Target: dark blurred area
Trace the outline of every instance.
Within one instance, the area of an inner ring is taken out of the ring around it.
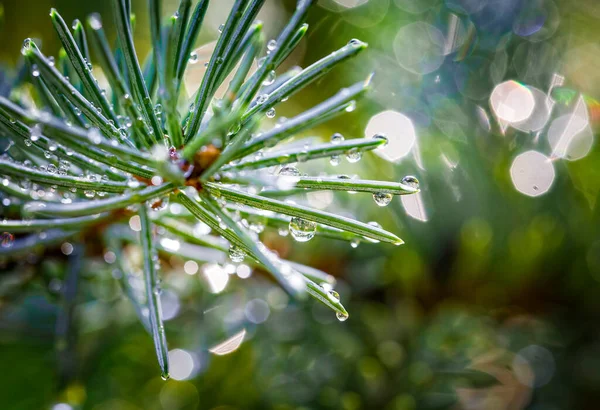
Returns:
[[[113,276],[109,256],[86,259],[71,336],[56,338],[56,316],[61,307],[57,294],[68,268],[61,254],[22,262],[23,271],[42,266],[43,277],[16,284],[11,275],[0,274],[0,408],[20,410],[253,409],[466,409],[515,410],[597,409],[600,398],[600,211],[600,151],[597,144],[600,116],[600,2],[594,0],[319,0],[309,15],[309,32],[288,64],[305,66],[356,38],[369,43],[369,49],[277,108],[277,117],[292,116],[375,71],[372,93],[353,111],[305,134],[326,139],[338,131],[348,139],[383,133],[391,140],[387,147],[354,163],[344,160],[337,167],[324,160],[299,164],[298,169],[311,175],[327,172],[398,181],[407,174],[418,177],[422,192],[379,208],[369,195],[317,193],[306,198],[315,207],[340,210],[363,221],[376,221],[405,240],[405,245],[363,244],[354,249],[348,243],[319,238],[302,244],[267,228],[261,238],[284,257],[320,268],[338,278],[337,290],[351,317],[343,323],[317,302],[296,303],[263,274],[231,265],[204,267],[173,258],[164,274],[163,304],[174,380],[161,381],[152,344]],[[81,2],[69,0],[3,1],[0,59],[8,68],[16,63],[23,38],[39,37],[47,54],[57,54],[59,43],[47,14],[55,6],[68,21],[96,11],[104,14],[108,33],[112,33],[110,2]],[[294,1],[267,1],[261,16],[270,38],[274,38],[293,8]],[[232,1],[213,0],[198,46],[214,40]],[[133,0],[138,51],[144,58],[150,47],[146,2]],[[165,1],[165,14],[174,12],[178,4]]]

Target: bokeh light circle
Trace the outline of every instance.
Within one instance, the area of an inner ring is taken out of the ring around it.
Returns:
[[[399,30],[394,40],[393,46],[397,61],[405,69],[416,74],[428,74],[438,69],[444,61],[444,52],[445,42],[444,35],[436,27],[424,22],[415,22],[404,26]]]
[[[531,150],[518,155],[514,160],[511,166],[510,171],[511,178],[514,186],[518,191],[528,196],[534,197],[542,195],[548,191],[554,182],[555,176],[555,170],[552,162],[548,157],[541,153],[534,150]]]
[[[497,85],[494,89],[490,97],[490,105],[496,117],[500,120],[506,123],[511,124],[524,121],[530,117],[535,107],[535,99],[530,89],[515,81],[510,80]]]
[[[173,349],[168,352],[169,360],[169,372],[171,377],[175,380],[185,380],[189,378],[193,375],[195,368],[195,361],[193,355],[186,351],[182,349]]]
[[[546,385],[553,377],[556,367],[555,361],[551,352],[547,349],[541,346],[535,345],[530,345],[520,350],[515,357],[513,361],[513,370],[517,378],[521,383],[531,387],[540,387]]]
[[[587,118],[579,115],[576,113],[561,116],[552,121],[547,133],[548,141],[552,149],[552,156],[573,161],[585,157],[591,150],[594,140],[594,136]]]
[[[487,4],[489,0],[446,0],[445,2],[447,7],[452,10],[461,13],[467,14],[471,14],[476,13],[483,9]]]
[[[535,132],[543,129],[548,122],[550,117],[552,104],[546,93],[534,87],[527,87],[534,99],[534,108],[530,116],[525,120],[511,124],[515,128],[524,132]]]
[[[434,7],[439,0],[394,0],[397,7],[403,10],[412,14],[420,14]]]

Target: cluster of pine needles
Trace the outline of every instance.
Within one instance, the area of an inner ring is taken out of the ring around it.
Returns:
[[[419,192],[416,179],[393,182],[302,175],[293,164],[322,158],[358,160],[363,153],[387,144],[385,136],[345,140],[339,136],[324,144],[282,145],[297,134],[353,109],[369,88],[370,78],[345,88],[312,108],[267,130],[260,128],[263,118],[273,118],[275,106],[367,47],[359,40],[350,40],[345,46],[304,69],[295,68],[276,74],[278,68],[306,34],[308,25],[304,22],[312,0],[299,1],[289,21],[277,38],[265,42],[262,23],[255,19],[265,0],[235,0],[199,85],[190,102],[181,90],[186,67],[199,59],[193,50],[210,1],[181,0],[178,10],[168,20],[162,20],[160,0],[149,0],[152,52],[141,66],[133,40],[135,21],[129,0],[112,0],[118,37],[114,52],[106,37],[100,15],[92,14],[84,24],[77,19],[70,28],[54,8],[49,14],[63,47],[56,59],[43,53],[33,40],[26,39],[21,50],[27,73],[6,99],[0,96],[0,133],[10,143],[0,160],[2,210],[0,258],[5,265],[35,251],[60,247],[68,240],[75,245],[62,251],[79,266],[87,245],[101,246],[121,272],[120,279],[125,294],[131,299],[140,320],[152,336],[163,378],[169,377],[168,352],[160,305],[160,256],[179,255],[205,264],[216,250],[225,254],[235,263],[244,261],[271,274],[287,292],[299,299],[308,294],[333,309],[340,321],[349,317],[333,287],[335,278],[314,268],[282,260],[258,239],[265,226],[288,231],[298,242],[306,241],[317,235],[358,243],[364,241],[402,244],[401,239],[374,223],[366,223],[284,199],[311,191],[326,190],[370,193],[378,205],[386,205],[396,195]],[[134,242],[141,248],[144,284],[142,293],[132,286],[130,269],[122,248]],[[67,269],[62,296],[73,299],[70,283],[76,282],[77,269]],[[104,90],[96,77],[101,72],[109,87]],[[262,227],[252,226],[252,218],[260,218]],[[196,223],[208,228],[199,234]]]

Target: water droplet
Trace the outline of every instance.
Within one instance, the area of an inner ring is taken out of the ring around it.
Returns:
[[[193,51],[190,54],[188,62],[190,63],[188,64],[195,64],[198,62],[199,58],[197,52]]]
[[[33,41],[29,38],[27,38],[23,41],[23,45],[21,51],[21,52],[24,56],[26,53],[32,45]]]
[[[49,164],[47,168],[47,172],[51,174],[55,174],[58,170],[58,168],[53,164]]]
[[[332,144],[339,144],[345,140],[345,139],[342,134],[338,133],[334,133],[331,137],[330,141],[331,141]]]
[[[339,155],[333,155],[330,157],[330,161],[329,161],[332,166],[337,166],[340,164],[341,160]]]
[[[279,170],[278,175],[283,176],[299,176],[300,172],[296,167],[291,165],[288,165],[283,167]]]
[[[260,104],[264,104],[267,100],[268,99],[268,95],[266,94],[262,94],[257,97],[256,103],[260,105]]]
[[[40,73],[40,72],[37,65],[35,64],[32,65],[31,73],[33,77],[39,77]]]
[[[378,192],[373,194],[373,198],[375,202],[378,206],[383,207],[387,206],[392,200],[393,196],[392,194],[382,192]]]
[[[98,30],[102,28],[102,23],[98,14],[94,13],[88,19],[88,23],[93,30]]]
[[[232,245],[229,249],[229,257],[233,262],[238,263],[242,263],[246,255],[244,251],[240,248],[234,245]]]
[[[402,178],[401,183],[415,189],[418,189],[419,187],[419,182],[417,178],[413,176],[406,176]]]
[[[362,157],[362,152],[360,151],[356,148],[353,148],[347,152],[346,155],[347,160],[351,163],[355,163],[359,161]]]
[[[275,39],[271,39],[267,44],[267,48],[269,51],[273,51],[277,46],[277,41]]]
[[[226,25],[223,24],[219,25],[218,29],[219,33],[222,33],[225,27],[225,26]]]
[[[288,228],[282,227],[278,229],[278,234],[283,237],[286,237],[289,233],[289,232]]]
[[[266,116],[271,119],[275,117],[276,113],[276,112],[275,108],[271,108],[266,112]]]
[[[30,139],[25,139],[24,142],[25,145],[29,147],[30,145],[31,147],[32,143]]]
[[[267,75],[267,76],[263,82],[263,85],[267,86],[273,84],[275,80],[276,76],[276,74],[274,70],[271,70]]]
[[[344,313],[338,312],[336,312],[336,318],[341,322],[346,321],[349,317],[349,315]]]
[[[352,101],[346,106],[345,111],[348,112],[353,112],[356,108],[356,102],[354,101]]]
[[[297,154],[297,160],[300,162],[305,162],[309,159],[309,155],[308,151],[309,147],[307,143],[303,148],[303,150]]]
[[[376,134],[371,138],[385,141],[380,147],[388,146],[387,145],[389,140],[388,139],[386,135],[382,134]]]
[[[47,60],[50,66],[54,66],[55,64],[55,58],[53,56],[49,56],[48,55]]]
[[[331,289],[329,290],[328,291],[328,296],[331,301],[335,303],[339,303],[340,299],[340,295],[335,290]]]
[[[357,39],[351,39],[350,41],[349,39],[348,45],[355,46],[353,45],[357,45],[361,43],[361,41]]]
[[[356,238],[354,239],[350,242],[351,247],[355,249],[359,246],[360,242],[360,240]]]
[[[169,380],[170,378],[170,374],[166,372],[162,372],[161,375],[161,379],[165,381]]]
[[[155,115],[160,116],[162,114],[163,110],[163,108],[161,104],[156,104],[154,108],[154,111]]]
[[[296,241],[301,242],[306,242],[310,240],[315,236],[317,225],[315,222],[296,217],[293,217],[289,223],[289,230],[292,236]]]

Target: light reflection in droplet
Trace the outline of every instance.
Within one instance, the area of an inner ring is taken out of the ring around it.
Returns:
[[[552,185],[555,178],[555,172],[553,164],[551,160],[543,154],[534,150],[530,150],[519,155],[514,160],[510,169],[510,173],[513,184],[518,191],[526,195],[534,197],[544,194],[549,190]]]
[[[246,334],[246,330],[244,328],[243,330],[234,335],[230,338],[219,344],[209,349],[210,352],[214,354],[219,356],[228,354],[233,352],[239,348],[244,339]]]
[[[388,144],[374,151],[378,155],[391,162],[398,162],[410,152],[414,145],[416,140],[416,133],[411,119],[403,114],[393,110],[387,110],[374,115],[369,121],[365,129],[365,137],[371,137],[377,134],[384,134],[388,139]]]

